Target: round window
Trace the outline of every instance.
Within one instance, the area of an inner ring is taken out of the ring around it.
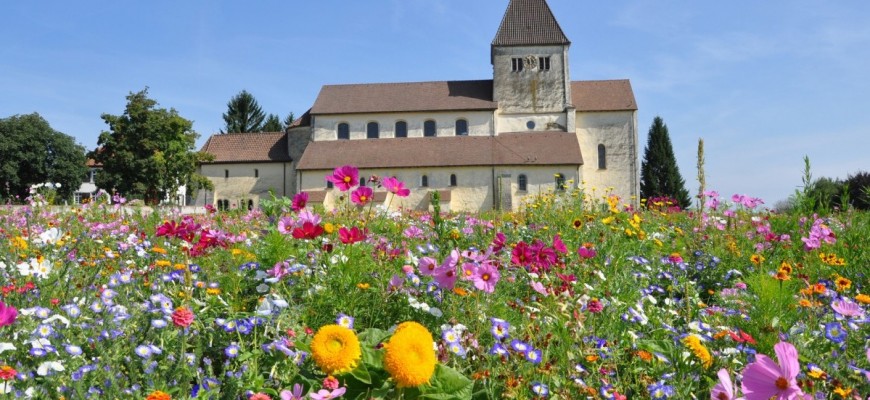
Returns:
[[[526,123],[527,129],[531,130],[535,128],[536,125],[535,122],[530,120]]]

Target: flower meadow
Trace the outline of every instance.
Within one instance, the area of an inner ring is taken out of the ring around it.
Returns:
[[[750,196],[704,192],[704,210],[682,211],[657,198],[637,209],[609,193],[584,193],[576,189],[532,196],[517,212],[469,214],[409,211],[371,204],[373,190],[389,191],[388,203],[397,204],[410,190],[393,177],[359,188],[356,169],[345,165],[329,177],[343,197],[334,211],[308,204],[305,195],[262,202],[260,209],[215,211],[187,216],[172,208],[149,211],[125,204],[120,196],[74,208],[50,208],[36,197],[26,206],[0,208],[0,393],[7,398],[62,399],[484,399],[488,398],[617,399],[866,399],[870,394],[870,214],[851,211],[822,215],[776,214]]]

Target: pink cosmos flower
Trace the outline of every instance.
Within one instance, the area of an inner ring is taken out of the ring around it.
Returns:
[[[294,219],[290,217],[282,217],[279,221],[277,227],[278,231],[282,234],[286,235],[291,234],[295,223]]]
[[[361,186],[355,190],[351,193],[351,201],[355,204],[362,206],[367,204],[372,201],[373,190],[370,188],[365,186]]]
[[[302,385],[298,384],[294,384],[292,392],[288,390],[284,390],[280,392],[280,396],[281,400],[301,400],[304,398],[303,389]]]
[[[559,234],[556,234],[553,239],[553,243],[552,248],[556,251],[560,253],[565,254],[567,253],[567,248],[564,243],[561,239]]]
[[[357,168],[349,165],[345,165],[335,169],[332,176],[327,176],[326,179],[334,184],[341,191],[347,191],[359,184],[359,172]]]
[[[297,212],[305,208],[310,195],[306,192],[301,192],[294,195],[291,205],[291,209],[295,212]]]
[[[838,313],[846,317],[859,317],[864,315],[864,310],[857,304],[853,302],[849,301],[845,299],[840,299],[831,303],[831,307]]]
[[[354,227],[350,229],[343,227],[339,228],[339,239],[342,243],[347,244],[351,244],[355,243],[360,242],[366,239],[366,235],[364,231],[357,227]]]
[[[582,246],[578,248],[577,252],[580,257],[584,259],[590,259],[595,257],[597,253],[595,249],[590,247]]]
[[[316,393],[310,393],[309,397],[314,400],[325,400],[337,398],[342,396],[346,391],[346,387],[341,388],[329,391],[325,389],[320,390]]]
[[[538,293],[545,296],[548,296],[548,292],[546,288],[543,284],[544,283],[532,281],[529,285]]]
[[[494,292],[494,288],[500,277],[499,271],[496,266],[490,263],[485,263],[476,269],[476,273],[473,278],[473,281],[476,288],[485,292],[490,293]]]
[[[393,177],[382,178],[381,183],[385,189],[397,196],[402,197],[407,197],[410,193],[409,189],[405,188],[404,183]]]
[[[0,327],[13,324],[16,319],[18,314],[17,309],[2,302],[0,302]]]
[[[474,277],[477,273],[478,264],[470,262],[466,262],[461,266],[463,280],[472,281]]]
[[[743,398],[736,399],[735,397],[737,390],[731,379],[729,372],[724,368],[719,370],[717,374],[720,380],[714,387],[711,392],[711,400],[742,400]]]
[[[458,277],[456,270],[456,265],[454,264],[445,263],[438,267],[434,272],[433,277],[438,287],[447,290],[452,290]]]
[[[322,219],[318,214],[313,213],[306,209],[300,212],[299,212],[297,221],[295,223],[296,227],[301,227],[305,222],[309,222],[314,225],[319,225]]]
[[[423,257],[419,259],[418,266],[419,271],[422,275],[431,276],[435,275],[435,271],[438,267],[437,261],[433,258],[429,257]]]
[[[797,351],[791,343],[781,342],[774,346],[779,365],[765,355],[758,355],[755,362],[748,365],[743,371],[742,390],[747,400],[768,400],[775,396],[777,400],[791,400],[804,398],[804,394],[797,384],[796,377],[800,370]]]
[[[511,262],[516,265],[524,267],[530,264],[532,260],[532,253],[531,249],[529,245],[523,241],[519,241],[514,247],[511,254]]]

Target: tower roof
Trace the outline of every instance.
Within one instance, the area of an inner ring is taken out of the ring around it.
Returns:
[[[492,43],[493,46],[530,45],[567,45],[571,43],[563,32],[545,0],[510,0],[509,4],[496,35]]]

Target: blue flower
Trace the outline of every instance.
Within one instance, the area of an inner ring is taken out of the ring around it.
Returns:
[[[442,336],[443,340],[449,344],[458,343],[460,339],[459,335],[458,335],[454,329],[448,329],[444,331],[443,330]]]
[[[457,342],[458,343],[450,343],[448,347],[449,351],[454,354],[464,358],[466,355],[466,350],[462,345]]]
[[[508,350],[500,343],[495,343],[490,350],[489,353],[493,355],[500,355],[498,356],[506,355],[508,354]]]
[[[150,346],[148,345],[140,345],[136,347],[135,352],[137,355],[144,359],[149,359],[152,355],[153,354]]]
[[[845,340],[846,336],[846,332],[843,328],[840,322],[832,322],[825,325],[825,337],[835,343],[841,343]]]
[[[535,365],[539,364],[541,362],[542,352],[541,350],[537,349],[533,349],[531,350],[526,352],[525,355],[526,359],[530,362]]]
[[[354,318],[343,313],[340,313],[336,319],[336,323],[341,326],[349,329],[353,329],[354,322]]]
[[[526,343],[516,339],[514,339],[510,344],[511,348],[516,351],[520,353],[525,353],[529,350],[530,346]]]
[[[82,354],[82,350],[81,347],[74,345],[70,344],[66,344],[68,345],[65,345],[65,350],[66,350],[68,354],[75,356],[80,355]]]
[[[653,400],[667,399],[675,394],[674,388],[672,386],[664,384],[664,381],[659,381],[648,386],[647,388]]]
[[[549,394],[549,390],[548,385],[537,381],[532,383],[531,389],[533,393],[537,396],[542,397],[547,397]]]
[[[226,348],[225,351],[225,355],[229,358],[234,358],[238,356],[240,350],[239,346],[235,344],[232,344]]]
[[[491,332],[494,338],[498,340],[504,339],[508,337],[509,333],[508,333],[510,325],[507,321],[501,319],[495,318],[491,318],[492,323]]]
[[[45,338],[51,335],[54,331],[50,325],[40,324],[37,328],[34,334],[40,337]]]

